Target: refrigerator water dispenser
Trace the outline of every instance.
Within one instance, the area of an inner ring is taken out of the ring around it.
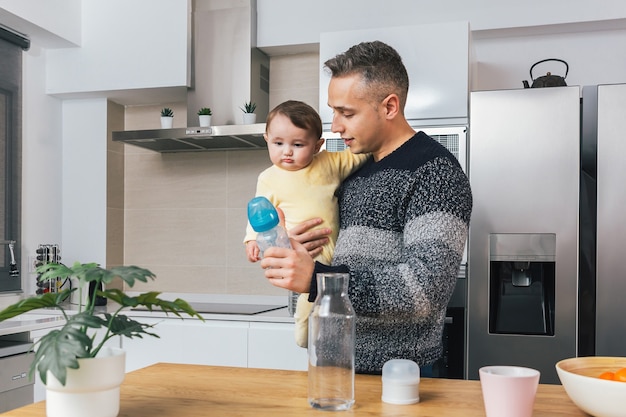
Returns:
[[[556,234],[490,234],[489,239],[490,248],[489,307],[489,332],[499,334],[554,335],[555,266]]]

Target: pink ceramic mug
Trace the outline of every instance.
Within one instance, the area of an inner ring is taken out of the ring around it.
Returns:
[[[487,366],[479,369],[479,373],[483,395],[484,403],[487,417],[531,417],[533,413],[533,409],[535,397],[539,381],[540,372],[534,369],[515,366]]]

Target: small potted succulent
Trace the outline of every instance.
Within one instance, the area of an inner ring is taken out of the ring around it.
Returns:
[[[120,266],[105,270],[95,263],[82,264],[77,262],[71,268],[59,263],[47,263],[36,268],[39,282],[51,282],[73,278],[78,283],[76,287],[26,298],[0,311],[0,322],[40,308],[56,308],[62,315],[66,323],[59,329],[52,330],[41,338],[34,346],[35,354],[30,373],[32,378],[36,370],[47,389],[46,413],[48,417],[86,416],[97,417],[117,415],[119,411],[119,388],[125,376],[125,354],[123,350],[105,343],[114,337],[142,338],[146,336],[158,337],[152,330],[153,325],[141,323],[120,313],[125,309],[141,306],[182,317],[181,313],[204,320],[187,302],[181,299],[170,301],[159,298],[159,292],[145,292],[133,297],[118,289],[105,287],[118,277],[130,288],[138,281],[146,282],[155,278],[154,274],[148,270],[135,266]],[[85,303],[71,309],[68,303],[70,295],[75,291],[79,292],[78,300],[83,300],[82,293],[88,291]],[[104,298],[109,302],[106,308],[98,300]]]
[[[173,110],[170,108],[166,107],[161,110],[161,127],[165,129],[170,128],[172,128],[173,124],[173,120],[174,114]]]
[[[244,103],[244,107],[240,107],[243,113],[243,124],[252,124],[256,123],[256,114],[254,113],[256,109],[256,103],[255,103],[251,101],[250,102],[246,102]]]
[[[197,115],[198,113],[199,119],[200,127],[210,127],[211,125],[211,118],[212,112],[210,108],[208,107],[203,107],[198,110]]]

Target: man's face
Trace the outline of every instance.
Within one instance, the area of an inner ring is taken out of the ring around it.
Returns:
[[[352,153],[373,153],[375,158],[383,143],[384,139],[381,131],[385,126],[384,108],[382,104],[373,101],[363,86],[360,75],[347,75],[349,76],[335,77],[331,78],[328,90],[328,104],[333,111],[333,119],[331,127],[332,132],[339,133],[346,144],[350,149]]]

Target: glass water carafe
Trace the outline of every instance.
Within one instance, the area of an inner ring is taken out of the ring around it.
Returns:
[[[318,293],[309,318],[308,351],[308,401],[313,408],[325,410],[348,410],[354,403],[355,349],[355,313],[348,297],[348,292],[349,273],[319,273],[317,277],[317,283]]]

